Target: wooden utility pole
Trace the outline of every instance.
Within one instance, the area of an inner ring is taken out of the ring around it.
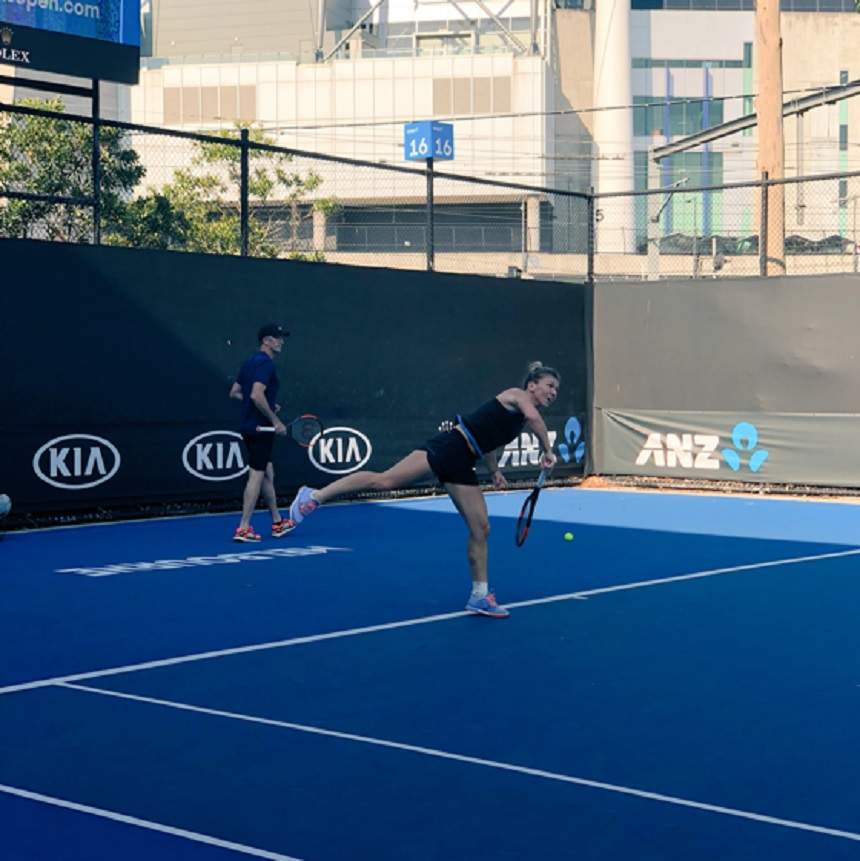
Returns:
[[[779,0],[756,0],[756,27],[755,60],[758,97],[756,107],[758,122],[758,151],[757,166],[760,178],[765,172],[770,180],[783,180],[784,174],[782,48]],[[784,240],[785,230],[785,185],[769,186],[766,210],[766,225],[765,274],[785,274]]]

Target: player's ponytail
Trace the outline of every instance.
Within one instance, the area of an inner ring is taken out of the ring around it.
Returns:
[[[528,364],[526,376],[523,381],[522,388],[527,389],[529,383],[533,381],[537,381],[546,376],[553,376],[560,384],[561,380],[559,372],[555,369],[545,365],[540,361],[533,361]]]

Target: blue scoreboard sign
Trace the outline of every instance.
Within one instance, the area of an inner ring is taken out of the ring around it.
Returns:
[[[425,160],[431,158],[435,160],[452,160],[454,156],[454,137],[452,124],[432,121],[423,121],[404,125],[404,159],[410,161]]]

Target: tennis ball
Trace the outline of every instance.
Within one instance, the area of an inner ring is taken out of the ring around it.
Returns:
[[[565,541],[572,541],[574,537],[572,533],[570,532],[565,532],[563,537]]]

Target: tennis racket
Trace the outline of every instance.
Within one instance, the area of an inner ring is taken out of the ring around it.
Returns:
[[[517,547],[521,547],[524,543],[527,537],[531,524],[536,503],[541,490],[551,470],[542,469],[534,486],[522,505],[517,522],[515,541]]]
[[[298,445],[308,448],[316,438],[324,432],[324,427],[318,416],[311,414],[304,414],[292,420],[285,423],[288,433]],[[257,426],[257,431],[263,433],[274,433],[274,427],[268,426]]]

